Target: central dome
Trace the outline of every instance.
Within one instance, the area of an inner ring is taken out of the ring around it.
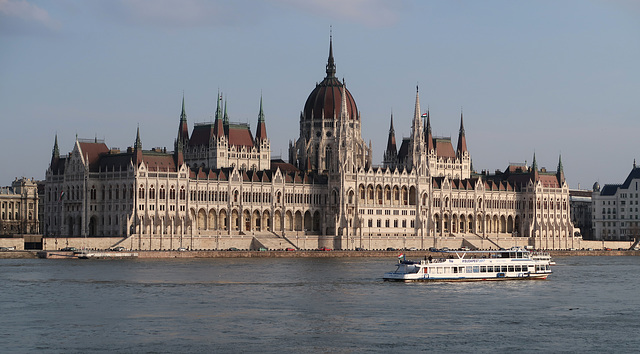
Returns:
[[[326,69],[326,76],[322,82],[316,85],[315,89],[311,93],[306,101],[303,112],[303,120],[321,120],[324,114],[324,119],[329,119],[334,120],[339,118],[341,114],[342,100],[342,96],[344,84],[335,76],[336,69],[332,51],[332,42],[330,41],[329,57]],[[355,120],[359,119],[356,103],[351,94],[345,87],[344,90],[346,97],[346,101],[347,111],[349,119]]]

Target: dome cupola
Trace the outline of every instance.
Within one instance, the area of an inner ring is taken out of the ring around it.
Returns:
[[[308,97],[306,101],[302,115],[302,120],[335,120],[340,117],[342,100],[342,95],[344,83],[335,76],[336,72],[336,66],[334,60],[332,48],[332,39],[330,39],[330,44],[328,61],[326,67],[326,76],[322,82],[318,84]],[[356,104],[351,94],[345,87],[346,102],[348,117],[353,120],[359,120],[358,112]]]

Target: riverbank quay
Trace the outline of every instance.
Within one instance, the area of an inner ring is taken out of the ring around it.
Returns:
[[[430,256],[434,258],[441,258],[444,254],[439,252],[398,250],[394,251],[378,251],[374,250],[356,251],[344,251],[340,250],[334,251],[305,250],[289,251],[258,251],[240,250],[236,251],[220,250],[188,250],[184,251],[136,251],[134,258],[143,259],[201,258],[356,258],[360,257],[383,258],[397,258],[398,255],[403,254],[409,259],[418,259]],[[553,257],[592,256],[640,256],[640,251],[616,250],[554,250],[552,251],[545,251]],[[78,258],[73,252],[61,251],[12,251],[1,253],[0,258],[34,258],[57,259],[71,259]],[[117,252],[109,252],[110,256],[105,258],[115,259],[120,258],[133,258],[128,252],[123,252],[119,258]]]
[[[32,251],[16,250],[12,250],[10,251],[4,251],[0,252],[0,259],[33,259],[38,258],[37,253],[39,252],[37,251]]]

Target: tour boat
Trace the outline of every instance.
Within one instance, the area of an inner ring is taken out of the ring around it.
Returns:
[[[418,281],[480,281],[503,280],[544,280],[552,273],[548,259],[533,259],[531,253],[527,249],[515,248],[507,250],[465,251],[440,251],[441,257],[434,258],[430,256],[421,261],[409,261],[405,259],[404,255],[400,255],[396,270],[385,274],[383,278],[386,281],[401,281],[405,282]]]
[[[550,254],[546,252],[534,252],[533,254],[532,252],[531,258],[535,260],[544,260],[548,261],[549,265],[556,265],[556,262],[552,259]]]

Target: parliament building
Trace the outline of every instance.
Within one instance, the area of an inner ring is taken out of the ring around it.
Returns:
[[[139,128],[133,146],[124,151],[108,147],[104,141],[77,139],[69,155],[61,156],[56,136],[45,186],[43,232],[45,238],[78,238],[107,240],[105,246],[145,250],[243,248],[348,249],[425,248],[436,247],[505,248],[517,245],[548,249],[572,248],[576,238],[570,216],[569,192],[560,158],[556,172],[538,168],[535,153],[531,165],[511,164],[503,171],[476,173],[473,168],[462,117],[455,149],[451,137],[437,137],[432,134],[430,114],[421,110],[417,88],[413,117],[405,120],[411,127],[411,135],[397,145],[392,117],[382,166],[373,165],[372,147],[361,137],[361,124],[373,124],[362,118],[353,95],[337,77],[331,40],[326,75],[313,89],[305,102],[299,118],[299,137],[289,143],[289,162],[272,158],[266,118],[260,98],[256,128],[228,121],[227,104],[218,93],[214,122],[195,124],[189,134],[184,97],[173,151],[159,148],[144,150]]]

